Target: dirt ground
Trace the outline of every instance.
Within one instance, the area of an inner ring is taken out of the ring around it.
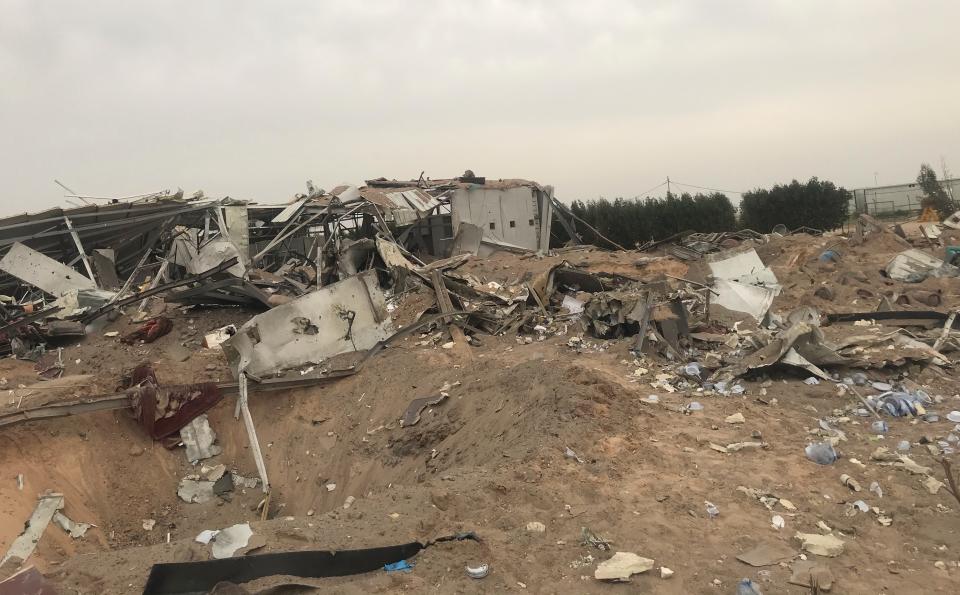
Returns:
[[[397,341],[353,376],[325,386],[251,396],[250,404],[273,488],[269,520],[259,521],[260,488],[237,490],[229,500],[188,505],[177,497],[177,482],[195,470],[180,449],[169,450],[150,440],[124,410],[20,424],[0,431],[0,551],[6,551],[46,489],[63,493],[68,518],[97,525],[77,540],[51,523],[30,559],[64,593],[139,593],[153,563],[210,559],[209,547],[193,541],[199,531],[248,522],[267,544],[253,554],[305,549],[338,550],[394,545],[472,530],[482,540],[434,544],[415,556],[412,573],[384,572],[317,580],[301,592],[472,592],[734,594],[738,580],[750,577],[764,593],[804,594],[811,589],[787,583],[801,555],[829,569],[835,579],[832,593],[956,593],[960,568],[960,504],[943,489],[930,495],[917,475],[870,459],[875,448],[911,441],[910,457],[944,480],[938,463],[923,444],[958,433],[943,414],[960,408],[956,371],[916,365],[867,372],[873,381],[909,377],[938,399],[939,422],[887,417],[889,433],[878,436],[869,431],[872,419],[849,415],[859,402],[830,383],[804,384],[804,376],[778,371],[744,381],[743,395],[724,396],[693,388],[670,392],[651,385],[660,373],[677,374],[679,364],[630,354],[631,339],[596,341],[571,324],[566,333],[527,343],[515,336],[482,336],[482,345],[463,350],[418,345],[418,335]],[[882,297],[908,296],[902,308],[946,310],[960,306],[960,280],[944,278],[907,286],[880,276],[879,270],[902,245],[883,238],[859,246],[831,237],[792,236],[756,248],[784,285],[775,312],[811,304],[826,312],[874,311]],[[175,329],[154,344],[126,346],[102,333],[137,328],[125,317],[62,349],[69,394],[86,395],[114,391],[123,372],[146,360],[154,364],[161,383],[232,379],[221,351],[199,346],[203,333],[254,314],[240,309],[168,310]],[[662,274],[695,276],[699,265],[650,254],[582,249],[542,258],[503,254],[465,264],[463,271],[502,282],[521,280],[564,260],[591,269],[650,281]],[[257,476],[244,425],[233,418],[234,400],[228,396],[208,414],[224,453],[212,459],[249,477]],[[616,550],[655,559],[654,568],[622,585],[594,580],[594,570]],[[820,467],[803,455],[827,416],[846,434],[837,463]],[[820,533],[820,521],[844,541],[844,552],[833,558],[802,554],[794,533]],[[25,392],[12,389],[38,383],[32,362],[0,360],[7,402]],[[736,557],[762,544],[780,544],[795,552],[786,562],[753,568]],[[411,399],[437,395],[446,384],[449,399],[425,410],[418,425],[401,428],[398,421]],[[789,500],[796,508],[766,507],[740,486]],[[721,454],[710,445],[760,441],[765,447]],[[885,527],[874,512],[850,512],[856,499],[878,508],[893,522]],[[465,576],[466,564],[489,563],[491,574],[480,581]],[[609,552],[581,542],[584,528],[613,544]],[[842,253],[838,263],[820,263],[817,256],[828,246]],[[939,293],[942,302],[935,309],[919,300],[917,292]],[[855,493],[841,483],[841,474],[851,475],[864,489]],[[248,586],[251,592],[283,581],[273,577]],[[830,301],[812,295],[823,284],[833,289]],[[575,350],[567,341],[582,335],[586,346]],[[726,423],[727,416],[741,412],[743,424]],[[873,481],[882,488],[882,497],[866,489]],[[701,402],[704,410],[690,413],[687,404]],[[772,525],[774,514],[783,517],[783,528]],[[543,532],[527,528],[530,522],[543,523]],[[157,521],[151,531],[143,528],[145,518]],[[711,519],[706,501],[720,509]],[[661,566],[676,574],[661,579]],[[569,447],[583,462],[564,454]]]

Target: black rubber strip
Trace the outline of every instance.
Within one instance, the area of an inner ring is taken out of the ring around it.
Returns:
[[[365,573],[380,569],[385,565],[413,557],[426,546],[418,541],[407,544],[368,549],[337,551],[302,551],[275,553],[205,561],[157,564],[153,566],[142,595],[205,595],[218,583],[225,581],[240,584],[268,576],[292,576],[304,578],[317,578],[343,576]]]

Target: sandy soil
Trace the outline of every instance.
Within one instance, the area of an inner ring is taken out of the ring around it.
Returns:
[[[384,351],[357,375],[324,387],[258,395],[250,400],[273,489],[270,521],[259,521],[260,489],[234,492],[230,502],[184,503],[176,495],[178,480],[194,470],[180,449],[170,451],[150,441],[124,411],[105,412],[25,424],[0,431],[0,552],[17,536],[44,489],[64,493],[67,517],[98,525],[76,541],[51,524],[30,560],[67,593],[139,593],[153,562],[209,559],[209,548],[192,541],[199,532],[248,521],[267,544],[255,553],[301,549],[348,549],[397,544],[474,530],[483,541],[437,544],[418,554],[411,574],[378,572],[314,582],[318,591],[360,592],[733,593],[740,578],[751,577],[765,593],[809,593],[809,589],[788,584],[789,563],[754,569],[735,557],[761,543],[784,544],[801,556],[794,532],[817,533],[820,520],[844,540],[845,551],[837,558],[807,557],[830,569],[836,579],[833,593],[956,593],[960,505],[943,490],[933,496],[906,470],[880,465],[869,457],[877,447],[912,441],[911,457],[943,479],[937,463],[920,441],[943,439],[956,424],[887,418],[891,431],[881,438],[870,433],[870,419],[851,416],[835,425],[846,433],[838,463],[820,467],[803,456],[821,417],[843,417],[858,401],[829,384],[806,385],[802,377],[779,372],[744,382],[745,395],[720,396],[687,389],[671,393],[649,385],[658,373],[677,373],[676,364],[630,356],[630,340],[606,342],[590,339],[581,353],[567,346],[568,335],[525,344],[514,337],[488,337],[467,352],[415,345],[416,335]],[[826,311],[873,310],[883,293],[942,289],[943,308],[959,306],[957,280],[928,282],[909,288],[882,278],[877,271],[899,247],[843,244],[842,262],[823,266],[816,258],[831,238],[794,237],[757,248],[785,285],[774,310],[810,303]],[[123,371],[144,360],[154,362],[161,381],[182,382],[231,377],[221,354],[197,345],[204,332],[230,322],[243,322],[252,312],[169,310],[175,330],[153,345],[125,346],[98,333],[63,349],[67,375],[92,375],[76,394],[114,390]],[[689,264],[640,254],[579,250],[541,259],[505,255],[463,266],[486,280],[506,281],[537,273],[562,260],[646,280],[664,272],[683,276]],[[612,554],[581,543],[582,527],[612,542],[614,549],[655,559],[655,568],[623,586],[600,583],[592,577],[597,564]],[[213,459],[250,477],[256,474],[243,425],[233,418],[233,399],[227,398],[208,414],[225,452]],[[905,374],[942,399],[937,412],[960,409],[954,372],[911,367],[870,372],[876,381]],[[397,422],[409,402],[455,382],[445,403],[426,409],[418,425],[403,428]],[[5,358],[0,367],[8,387],[37,382],[32,364]],[[791,501],[797,509],[767,508],[737,487],[756,488]],[[849,515],[850,503],[861,498],[894,520],[884,527],[872,512]],[[764,441],[766,448],[722,454],[709,445]],[[465,564],[489,562],[493,572],[480,582],[465,576]],[[836,289],[833,302],[812,296],[822,281]],[[855,494],[839,482],[845,472],[865,489]],[[693,399],[705,405],[701,413],[682,412]],[[135,329],[124,319],[101,331]],[[724,418],[739,411],[747,421],[734,426]],[[883,488],[882,498],[866,490],[873,480]],[[716,519],[707,515],[705,500],[720,508]],[[852,297],[859,287],[873,292],[874,298]],[[526,529],[530,521],[544,523],[544,533]],[[660,579],[660,565],[675,571],[673,578]],[[774,514],[784,517],[784,529],[771,526]],[[142,528],[144,518],[158,521],[151,532]],[[659,405],[643,401],[650,393],[660,395]],[[185,362],[172,359],[184,349],[191,354]],[[16,474],[24,474],[24,489],[17,490]],[[584,462],[564,456],[569,446]]]

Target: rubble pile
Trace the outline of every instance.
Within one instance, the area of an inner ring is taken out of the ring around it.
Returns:
[[[547,186],[523,180],[492,180],[467,173],[447,180],[369,180],[361,187],[314,188],[279,206],[171,193],[0,220],[0,365],[1,471],[9,478],[0,493],[11,505],[0,516],[0,587],[27,584],[81,591],[164,593],[219,592],[226,580],[252,592],[288,586],[336,590],[419,589],[449,580],[452,590],[483,589],[592,590],[632,581],[670,592],[873,592],[918,579],[930,592],[956,581],[960,501],[953,461],[960,444],[960,399],[954,372],[960,299],[953,222],[888,225],[862,215],[850,233],[777,229],[772,233],[684,234],[626,252],[579,245],[578,222]],[[551,246],[552,225],[562,226],[570,242]]]

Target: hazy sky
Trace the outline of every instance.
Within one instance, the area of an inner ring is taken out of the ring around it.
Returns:
[[[729,190],[742,190],[817,175],[850,188],[868,185],[911,181],[924,160],[940,168],[941,155],[960,174],[959,2],[862,0],[540,1],[167,1],[163,2],[0,0],[0,213],[7,214],[66,204],[54,177],[81,193],[118,196],[176,187],[272,203],[288,201],[310,179],[323,188],[373,177],[451,177],[468,168],[488,177],[523,177],[554,185],[561,199],[634,196],[666,179]]]

